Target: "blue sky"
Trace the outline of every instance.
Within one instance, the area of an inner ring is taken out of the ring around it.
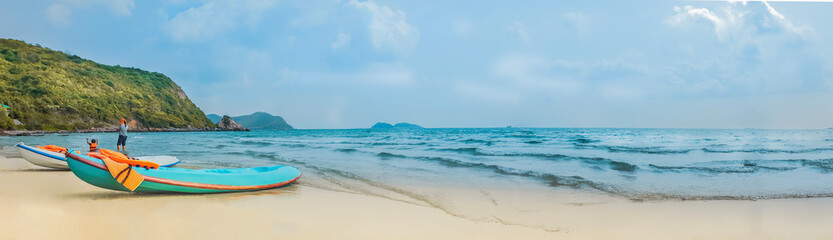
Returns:
[[[694,1],[358,1],[180,0],[156,1],[108,0],[1,1],[0,7],[0,37],[18,39],[78,55],[105,64],[137,67],[167,74],[207,113],[241,115],[261,110],[282,116],[297,128],[364,128],[378,121],[415,123],[429,127],[668,127],[697,128],[833,128],[833,32],[833,2]]]

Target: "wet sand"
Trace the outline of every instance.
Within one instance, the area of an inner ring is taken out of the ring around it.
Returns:
[[[83,182],[68,171],[54,171],[32,165],[22,159],[0,157],[0,239],[112,239],[122,237],[131,239],[376,239],[833,239],[833,199],[825,198],[807,199],[784,199],[753,201],[674,201],[638,202],[601,195],[586,195],[581,201],[572,203],[554,202],[539,198],[532,203],[541,209],[540,214],[524,212],[519,222],[543,222],[556,227],[547,229],[507,224],[496,221],[479,221],[455,216],[439,209],[376,197],[317,188],[301,182],[277,189],[245,193],[188,195],[123,193],[96,188]],[[517,198],[524,199],[523,193],[518,193]]]

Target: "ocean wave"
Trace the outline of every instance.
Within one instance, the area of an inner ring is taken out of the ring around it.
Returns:
[[[273,143],[264,141],[246,140],[242,140],[244,141],[237,142],[238,144],[254,146],[268,146],[273,145]]]
[[[536,153],[509,153],[483,152],[476,148],[446,148],[444,149],[436,149],[439,151],[446,151],[453,152],[475,156],[507,157],[525,157],[549,160],[576,160],[593,165],[606,164],[610,166],[610,169],[623,172],[635,172],[638,168],[638,166],[629,163],[621,162],[599,157],[579,157],[560,154]]]
[[[542,141],[530,140],[532,141],[527,141],[524,143],[531,144],[538,144],[542,143]]]
[[[542,138],[541,136],[530,134],[526,135],[528,134],[520,135],[522,134],[512,134],[514,135],[509,135],[509,137],[516,138]]]
[[[793,193],[771,194],[745,194],[731,195],[681,194],[668,193],[648,192],[634,192],[630,193],[622,194],[622,196],[626,197],[633,201],[664,201],[671,200],[694,201],[732,200],[754,200],[777,199],[808,198],[828,198],[833,197],[833,193]]]
[[[418,160],[435,162],[447,167],[479,169],[484,170],[490,170],[498,174],[503,175],[526,177],[541,180],[554,187],[563,186],[574,188],[578,188],[587,187],[612,193],[619,193],[612,191],[612,187],[587,180],[578,176],[571,176],[567,177],[533,171],[516,169],[497,165],[475,162],[470,162],[441,157],[408,156],[383,152],[376,155],[382,158],[388,159],[395,158],[405,158]],[[602,158],[588,158],[591,164],[604,164],[609,165],[610,169],[623,172],[633,172],[637,170],[638,166],[627,163],[609,160]],[[557,157],[553,155],[545,155],[551,157]]]
[[[817,160],[799,160],[802,166],[813,167],[827,173],[833,172],[833,159],[819,159]]]
[[[668,172],[672,176],[681,172],[685,174],[702,173],[709,177],[718,177],[707,174],[751,174],[793,170],[803,168],[821,171],[825,173],[833,172],[833,159],[744,160],[713,162],[708,162],[703,165],[675,166],[673,162],[663,161],[649,165],[636,165],[599,157],[581,157],[552,153],[494,152],[485,147],[479,148],[474,147],[462,148],[417,147],[422,151],[426,150],[457,153],[465,155],[483,157],[520,157],[533,158],[551,161],[578,161],[585,169],[589,168],[620,172],[623,179],[599,181],[592,175],[568,173],[564,175],[542,172],[542,170],[523,167],[516,168],[489,162],[478,162],[477,158],[451,154],[435,157],[414,151],[398,152],[389,148],[350,148],[350,146],[337,146],[342,148],[326,149],[326,151],[357,152],[363,155],[391,160],[385,163],[395,167],[398,158],[422,161],[426,164],[483,172],[492,175],[530,179],[543,185],[559,188],[571,188],[597,191],[635,201],[666,200],[750,200],[759,199],[833,197],[833,193],[809,191],[779,191],[767,192],[753,191],[748,193],[740,189],[738,193],[722,191],[711,192],[708,187],[701,189],[668,188],[650,189],[639,186],[637,182],[629,182],[627,177],[640,178],[642,173],[650,174]],[[312,176],[324,175],[328,180],[348,182],[338,184],[360,189],[367,187],[351,181],[357,181],[392,191],[399,191],[403,195],[413,196],[414,201],[427,201],[426,205],[441,205],[442,201],[425,197],[384,181],[384,177],[379,177],[354,173],[349,169],[335,169],[328,165],[284,157],[265,148],[242,151],[227,146],[224,150],[234,150],[223,154],[238,155],[274,161],[278,163],[297,166]],[[210,160],[205,162],[221,166],[247,164],[227,160],[235,157],[227,157],[221,163]],[[378,190],[361,190],[370,194],[378,194]],[[200,155],[211,151],[199,151]],[[628,173],[640,171],[638,175]],[[662,166],[663,162],[672,166]],[[525,163],[522,159],[517,163]],[[637,183],[636,187],[630,186]]]
[[[454,159],[439,157],[410,157],[415,159],[434,162],[447,167],[457,168],[478,169],[491,171],[500,175],[522,177],[535,179],[543,182],[552,187],[567,187],[577,189],[587,188],[594,189],[618,195],[621,191],[616,187],[588,180],[579,176],[560,176],[552,174],[526,170],[523,170],[501,166],[491,164],[471,162],[462,161]]]
[[[387,146],[406,145],[417,145],[417,146],[421,145],[425,145],[427,144],[426,142],[410,143],[405,143],[385,142],[371,142],[369,143],[360,143],[363,144],[373,146]]]
[[[385,152],[381,152],[375,155],[383,159],[398,158],[407,158],[407,156],[396,154]]]
[[[467,154],[475,156],[490,156],[490,154],[486,154],[481,152],[478,148],[474,147],[464,147],[462,148],[447,148],[437,149],[437,151],[449,152],[453,152],[463,154]]]
[[[619,146],[601,145],[585,144],[575,143],[574,146],[578,148],[590,148],[606,150],[610,152],[622,152],[631,153],[654,154],[660,155],[669,154],[683,154],[688,153],[696,149],[671,149],[663,147],[641,147]]]
[[[458,142],[469,144],[483,144],[488,146],[493,144],[493,142],[491,141],[478,139],[468,138],[470,139],[461,140]]]
[[[568,140],[568,142],[573,142],[581,144],[585,144],[592,143],[601,142],[601,140],[590,139],[586,138],[576,138],[574,139]]]
[[[552,174],[526,170],[523,170],[496,165],[483,163],[463,161],[449,158],[439,157],[431,157],[417,156],[415,157],[382,152],[376,155],[391,158],[405,158],[433,162],[447,167],[473,169],[488,170],[501,175],[533,178],[544,182],[550,186],[557,187],[586,188],[596,189],[606,192],[615,193],[619,191],[615,187],[591,181],[578,176],[560,176]]]
[[[833,158],[829,159],[798,159],[776,160],[753,160],[735,161],[711,162],[711,164],[719,164],[719,166],[665,166],[650,164],[648,166],[656,170],[667,171],[687,171],[714,174],[740,174],[755,173],[759,171],[775,171],[775,172],[796,170],[801,167],[810,167],[825,172],[833,172]]]
[[[634,172],[639,168],[635,165],[623,162],[608,160],[608,164],[610,165],[611,169],[622,172]]]
[[[833,147],[812,148],[806,149],[794,149],[790,150],[786,149],[773,149],[765,148],[743,149],[722,149],[715,147],[706,147],[701,150],[708,153],[758,153],[762,154],[781,153],[807,153],[827,151],[833,151]]]
[[[293,148],[305,148],[309,147],[309,146],[305,144],[295,143],[282,143],[278,146]]]
[[[334,151],[342,152],[347,153],[357,152],[358,151],[357,149],[349,148],[340,148],[338,149],[334,149]]]
[[[694,149],[670,149],[662,147],[638,147],[616,146],[605,146],[606,149],[611,152],[631,152],[635,153],[656,154],[682,154],[691,152]]]
[[[784,171],[793,170],[797,167],[774,167],[760,166],[752,164],[744,164],[736,166],[710,167],[684,166],[661,166],[650,164],[648,165],[655,169],[666,171],[670,170],[671,171],[683,170],[703,173],[718,174],[726,174],[749,173],[753,173],[757,172],[761,170]]]

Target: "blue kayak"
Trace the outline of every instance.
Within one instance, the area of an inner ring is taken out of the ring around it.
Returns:
[[[145,178],[133,191],[138,192],[164,192],[197,193],[232,192],[261,190],[280,187],[293,182],[300,178],[301,173],[297,168],[289,166],[269,166],[265,167],[227,169],[203,169],[199,170],[191,169],[159,167],[158,169],[147,169],[139,167],[129,167],[134,171]],[[71,171],[80,179],[95,186],[107,189],[122,191],[131,191],[117,181],[108,169],[106,164],[102,160],[70,151],[66,156],[67,163]]]

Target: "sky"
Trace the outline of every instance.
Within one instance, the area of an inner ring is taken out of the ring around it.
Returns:
[[[833,27],[833,3],[826,1],[600,1],[490,1],[315,0],[297,1],[248,0],[170,0],[164,1],[96,0],[17,1],[0,0],[0,38],[17,39],[73,54],[104,64],[134,67],[165,74],[182,87],[192,101],[205,112],[235,116],[260,111],[282,116],[295,128],[367,128],[378,122],[409,122],[428,127],[624,127],[647,128],[791,128],[807,129],[833,127]]]

